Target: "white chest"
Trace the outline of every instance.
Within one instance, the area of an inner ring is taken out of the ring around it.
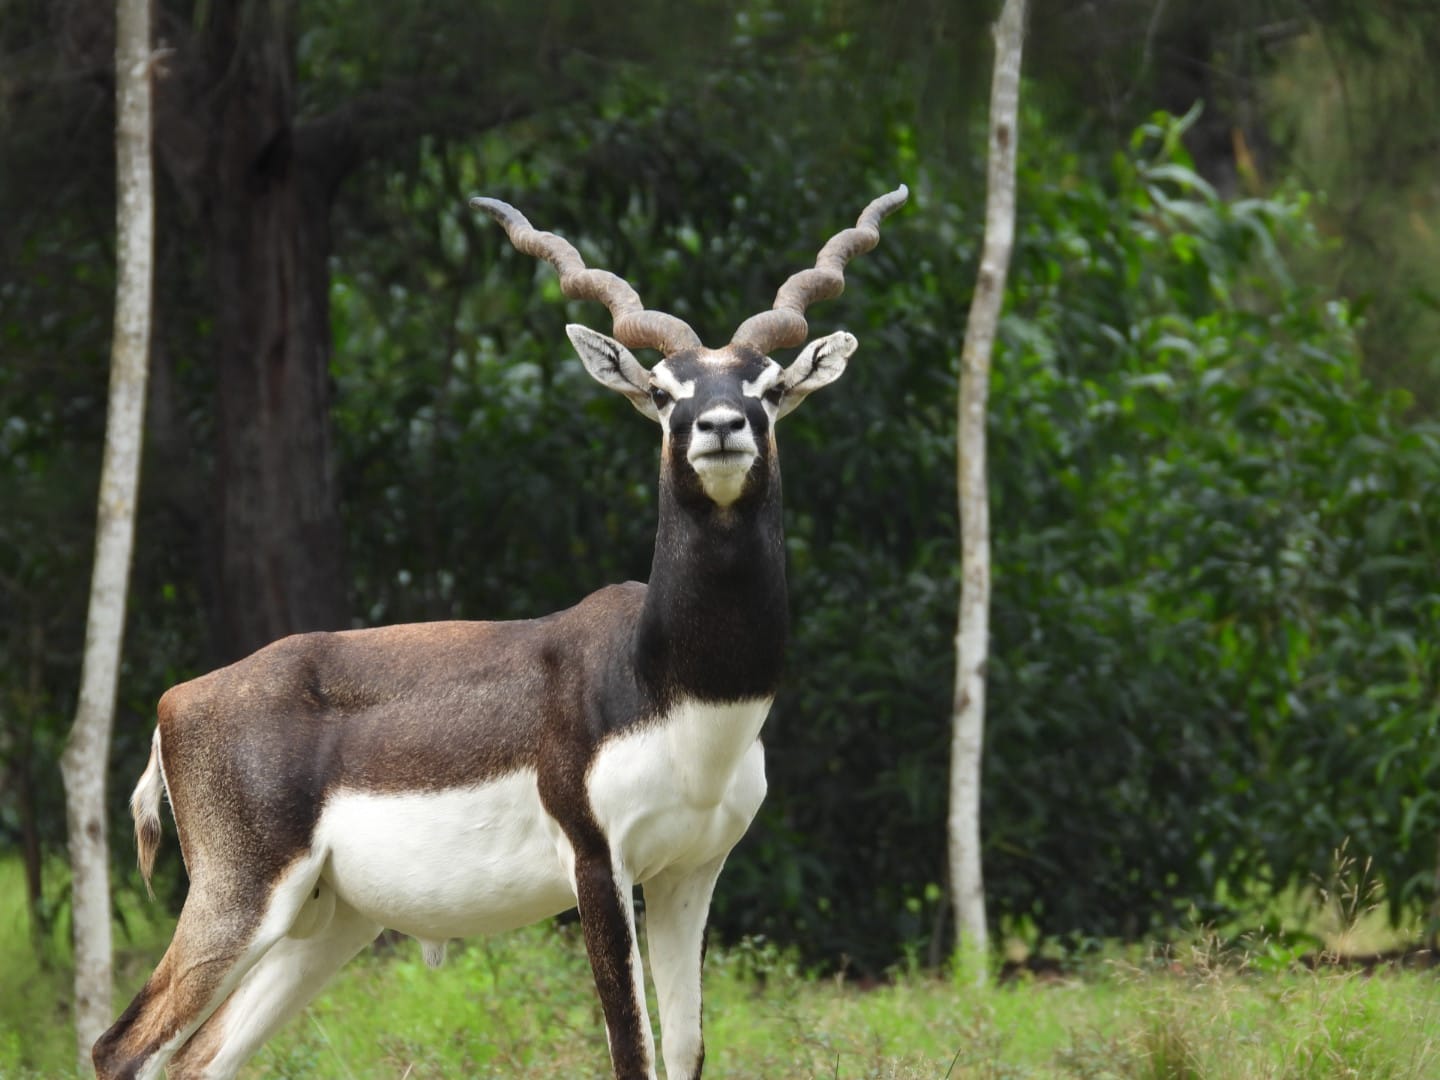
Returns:
[[[637,883],[671,867],[697,866],[725,854],[739,840],[757,812],[766,792],[763,749],[758,736],[772,702],[767,699],[720,705],[689,701],[680,703],[661,721],[608,741],[594,760],[586,780],[592,809],[626,871]]]

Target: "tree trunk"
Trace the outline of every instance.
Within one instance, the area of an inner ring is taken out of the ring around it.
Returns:
[[[957,966],[961,977],[983,985],[987,975],[988,938],[981,864],[980,829],[981,773],[989,628],[990,568],[988,493],[986,475],[986,420],[991,358],[1002,305],[1014,233],[1015,203],[1015,152],[1025,0],[1007,0],[994,30],[997,56],[992,80],[985,234],[980,268],[969,314],[962,353],[957,422],[957,480],[961,535],[962,577],[956,645],[956,676],[952,718],[952,758],[948,835],[951,894],[957,930]]]
[[[117,120],[117,286],[106,438],[98,502],[96,546],[77,714],[62,757],[72,875],[72,916],[75,966],[75,1028],[81,1069],[89,1065],[89,1048],[111,1021],[111,926],[106,819],[106,771],[110,745],[132,549],[141,452],[151,308],[153,233],[149,0],[118,0],[116,51]]]
[[[47,928],[43,907],[44,889],[42,855],[36,805],[37,800],[34,782],[34,742],[29,727],[25,724],[21,749],[17,755],[14,769],[15,797],[20,821],[22,862],[25,874],[27,910],[31,941],[36,957],[43,963],[47,960],[43,945]]]
[[[41,709],[45,707],[42,687],[45,644],[44,625],[31,614],[27,684],[19,709],[22,720],[13,726],[18,743],[12,759],[12,773],[21,837],[21,853],[26,882],[26,901],[32,947],[38,961],[48,967],[48,958],[44,945],[49,928],[43,905],[44,892],[43,863],[35,782],[35,726]],[[6,726],[0,721],[0,733]]]
[[[349,622],[343,536],[331,430],[329,369],[332,347],[328,305],[331,208],[342,180],[366,160],[412,145],[424,133],[478,132],[533,111],[537,102],[489,87],[460,89],[442,78],[431,87],[421,78],[357,94],[327,113],[297,118],[296,0],[211,0],[201,18],[168,24],[180,43],[159,88],[157,134],[159,157],[204,236],[213,290],[217,406],[213,562],[206,589],[214,660],[228,663],[290,632],[343,627]],[[574,99],[576,92],[558,71],[541,79],[543,101]]]
[[[228,662],[291,632],[343,627],[347,620],[341,528],[330,433],[328,266],[331,161],[312,161],[295,127],[295,63],[293,13],[289,5],[251,5],[248,16],[232,3],[217,4],[207,56],[218,91],[207,123],[211,136],[205,179],[204,220],[215,292],[218,411],[219,613],[215,636],[221,660]]]

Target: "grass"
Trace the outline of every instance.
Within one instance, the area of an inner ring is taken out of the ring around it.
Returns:
[[[711,951],[706,966],[707,1077],[923,1080],[1340,1080],[1419,1080],[1440,1075],[1440,980],[1419,971],[1367,975],[1278,964],[1257,949],[1250,963],[1199,940],[1159,957],[1123,953],[1064,980],[1026,979],[981,992],[919,971],[901,972],[884,985],[868,988],[802,973],[786,956],[760,942]],[[348,967],[319,1000],[259,1053],[245,1078],[376,1080],[607,1075],[604,1035],[577,927],[544,925],[499,938],[452,945],[445,967],[432,972],[408,939],[389,952],[368,952]],[[50,968],[38,963],[25,926],[18,867],[0,859],[0,1077],[24,1080],[70,1075],[72,1049],[67,1016],[68,975],[58,943]],[[134,937],[119,948],[117,1012],[162,949],[168,926],[140,918],[139,900],[124,899]]]

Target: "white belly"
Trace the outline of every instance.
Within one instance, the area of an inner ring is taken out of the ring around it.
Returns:
[[[474,787],[436,792],[392,794],[343,790],[329,797],[316,830],[316,851],[326,858],[322,877],[341,899],[374,922],[427,941],[501,932],[532,923],[574,906],[573,853],[557,822],[541,807],[534,770],[523,770]],[[638,884],[665,870],[698,867],[728,853],[750,824],[766,793],[763,749],[757,736],[770,707],[769,699],[724,706],[682,702],[667,718],[605,742],[586,776],[591,807],[623,871]]]
[[[385,794],[343,791],[329,798],[317,829],[317,846],[329,853],[323,876],[340,897],[375,922],[425,940],[495,933],[531,923],[574,906],[575,900],[563,852],[568,849],[554,820],[541,808],[533,770],[524,770],[472,788],[429,793]]]
[[[683,701],[663,720],[605,742],[587,777],[591,806],[623,869],[638,883],[664,871],[698,866],[726,854],[742,836],[758,810],[766,792],[763,748],[757,736],[771,705],[770,698],[725,706]]]

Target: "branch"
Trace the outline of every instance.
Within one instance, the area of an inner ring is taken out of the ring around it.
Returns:
[[[449,87],[419,79],[388,85],[383,89],[362,93],[329,112],[298,123],[295,133],[297,157],[325,192],[332,193],[352,171],[371,159],[388,157],[414,145],[415,140],[426,135],[448,138],[474,135],[533,115],[545,108],[572,103],[582,97],[584,92],[572,87],[538,100],[508,98],[474,107],[474,88],[463,96],[457,91],[453,100],[465,102],[463,107],[435,107],[435,100],[450,100]]]

